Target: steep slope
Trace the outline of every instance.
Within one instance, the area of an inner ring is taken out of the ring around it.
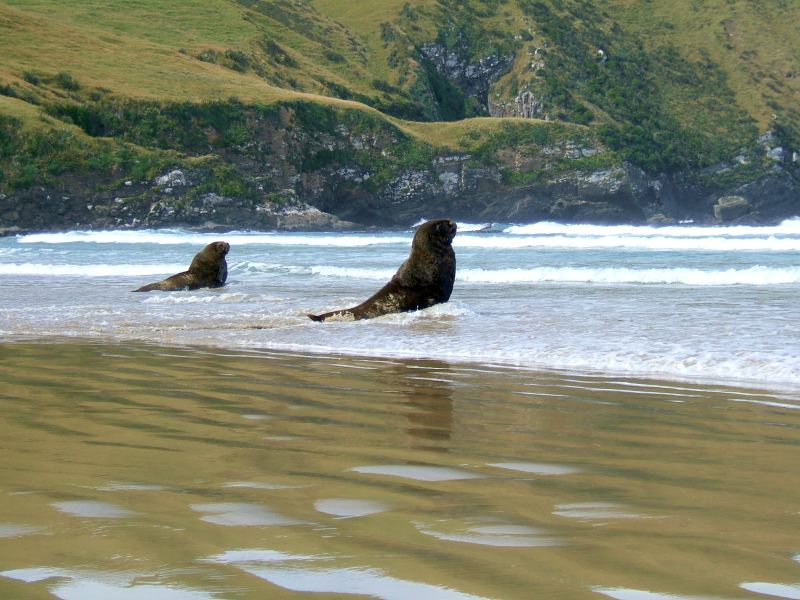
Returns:
[[[693,0],[659,3],[624,0],[373,0],[368,7],[342,0],[191,0],[167,4],[151,0],[0,0],[0,228],[233,223],[243,226],[335,226],[341,218],[361,224],[404,224],[433,211],[489,220],[582,219],[612,221],[720,217],[758,221],[798,212],[800,129],[800,32],[800,4],[785,1]],[[736,213],[713,212],[720,197],[739,196]]]

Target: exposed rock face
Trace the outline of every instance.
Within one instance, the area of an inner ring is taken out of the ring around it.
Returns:
[[[545,114],[543,105],[541,101],[535,97],[533,93],[529,91],[521,91],[516,96],[512,102],[500,102],[494,101],[490,96],[488,106],[490,116],[501,117],[543,118]]]
[[[459,43],[452,52],[442,45],[437,43],[424,44],[418,51],[422,59],[435,67],[436,71],[443,77],[462,90],[465,96],[476,99],[486,115],[490,113],[489,101],[488,97],[491,84],[508,66],[514,59],[510,56],[485,56],[471,63],[467,58],[469,49],[465,43]]]
[[[397,172],[382,189],[370,191],[356,181],[359,172],[336,171],[296,176],[296,186],[260,200],[233,198],[209,191],[191,196],[191,189],[207,184],[207,173],[183,172],[186,183],[183,197],[152,183],[139,182],[115,191],[88,194],[76,186],[69,189],[34,188],[23,193],[0,198],[0,232],[6,235],[28,230],[91,228],[130,228],[178,226],[212,229],[336,230],[369,227],[405,227],[432,215],[446,215],[457,220],[477,222],[531,222],[543,220],[570,222],[667,224],[690,219],[696,223],[769,223],[800,213],[800,185],[783,171],[733,189],[737,193],[720,196],[718,189],[663,175],[653,179],[630,164],[588,172],[569,173],[551,179],[517,186],[505,183],[500,167],[474,167],[465,155],[440,156],[429,168]]]
[[[537,145],[498,147],[488,158],[443,151],[422,160],[403,161],[397,147],[404,147],[401,133],[393,128],[371,129],[360,122],[311,131],[298,126],[291,109],[283,107],[271,114],[248,113],[247,138],[237,145],[213,149],[215,160],[176,162],[146,181],[101,181],[90,176],[66,176],[45,187],[39,186],[0,196],[0,234],[29,230],[96,228],[183,227],[221,229],[329,230],[371,227],[405,227],[434,215],[472,222],[529,222],[541,220],[606,223],[666,223],[689,220],[699,223],[739,222],[766,223],[800,214],[800,172],[789,151],[775,152],[763,151],[699,173],[650,176],[632,165],[617,163],[605,148],[592,146],[588,139],[550,138]],[[766,161],[759,177],[737,184],[736,168],[751,169],[759,156]],[[223,165],[243,186],[226,187],[214,170]],[[720,184],[726,176],[735,183]]]
[[[714,216],[719,220],[723,222],[732,221],[751,212],[752,208],[747,199],[741,196],[725,196],[718,199],[717,203],[713,207]]]

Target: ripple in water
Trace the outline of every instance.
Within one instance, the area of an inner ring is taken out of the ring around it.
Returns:
[[[18,537],[35,533],[41,531],[42,527],[36,527],[27,525],[10,523],[0,523],[0,539]]]
[[[307,524],[306,522],[283,516],[260,504],[244,503],[208,503],[204,504],[192,504],[191,508],[197,512],[208,513],[200,519],[217,525],[230,526],[277,526]]]
[[[388,600],[406,600],[410,598],[424,598],[428,600],[480,600],[484,597],[468,594],[446,587],[395,578],[378,569],[365,567],[338,568],[325,566],[333,557],[327,556],[292,555],[270,550],[253,549],[229,551],[206,560],[210,562],[235,565],[244,571],[280,587],[296,592],[363,595]],[[308,562],[323,563],[307,566]]]
[[[369,474],[386,475],[411,479],[421,481],[433,482],[459,480],[474,479],[480,478],[483,476],[459,469],[447,467],[416,465],[377,465],[373,466],[365,466],[355,467],[350,470],[364,474]]]
[[[562,541],[552,536],[545,530],[533,527],[501,522],[491,518],[479,519],[477,524],[471,524],[456,520],[439,520],[434,524],[414,523],[419,532],[431,536],[443,541],[464,543],[500,547],[548,547],[564,545]]]
[[[52,506],[62,512],[75,516],[85,518],[102,518],[111,519],[132,517],[138,515],[136,512],[108,502],[83,500],[85,501],[66,501],[53,503]]]
[[[329,498],[327,499],[320,499],[315,502],[314,506],[317,511],[343,518],[361,517],[384,512],[390,509],[387,504],[377,501],[358,499]]]
[[[178,587],[173,585],[148,584],[134,584],[135,579],[150,577],[149,573],[125,573],[75,570],[45,567],[26,568],[0,572],[0,576],[27,583],[32,583],[54,579],[60,580],[49,588],[54,596],[63,600],[213,600],[218,596],[206,592]]]
[[[490,463],[488,466],[540,475],[563,475],[579,473],[579,469],[562,465],[525,462],[504,462],[502,463]]]
[[[593,591],[618,600],[723,600],[719,597],[701,596],[697,595],[689,596],[677,595],[622,588],[593,588]]]
[[[293,486],[281,484],[265,482],[236,481],[238,482],[231,482],[224,485],[227,488],[243,488],[267,490],[278,490],[295,488],[298,486]]]
[[[739,585],[742,589],[764,595],[793,600],[800,600],[800,584],[791,585],[760,582],[750,582]]]
[[[589,520],[642,518],[642,515],[628,511],[623,505],[612,503],[589,503],[559,504],[553,514],[559,516]]]

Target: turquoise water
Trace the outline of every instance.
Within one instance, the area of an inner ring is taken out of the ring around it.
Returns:
[[[407,256],[413,232],[325,233],[232,232],[211,235],[179,230],[87,232],[28,235],[0,239],[0,339],[8,341],[27,337],[74,336],[118,340],[139,340],[173,345],[196,344],[227,348],[250,348],[473,362],[541,369],[560,369],[722,381],[746,381],[773,386],[800,386],[800,219],[791,220],[775,227],[609,227],[545,224],[506,226],[461,225],[454,242],[459,267],[451,302],[418,313],[386,316],[372,321],[313,323],[304,315],[349,306],[364,299],[386,282]],[[132,294],[131,289],[186,269],[194,253],[217,238],[230,242],[228,285],[221,289],[170,293]]]

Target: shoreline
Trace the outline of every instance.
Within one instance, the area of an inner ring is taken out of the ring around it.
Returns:
[[[600,382],[608,381],[658,389],[688,389],[682,386],[696,386],[709,390],[740,390],[744,392],[757,394],[796,395],[800,398],[800,386],[791,382],[768,382],[752,379],[724,379],[711,377],[675,376],[660,372],[624,371],[539,366],[496,362],[485,362],[455,357],[427,356],[412,356],[399,353],[332,352],[326,349],[275,347],[226,346],[218,344],[161,342],[139,338],[123,338],[76,336],[16,336],[12,339],[0,337],[0,347],[16,345],[66,345],[94,347],[104,346],[137,349],[155,352],[170,350],[211,355],[273,359],[295,359],[303,362],[320,360],[334,362],[340,361],[383,362],[410,365],[436,362],[458,370],[493,373],[507,372],[534,377],[539,376],[560,379],[576,378]]]
[[[22,228],[15,225],[0,226],[0,238],[19,235],[56,234],[83,231],[95,232],[181,230],[193,233],[229,233],[238,231],[288,233],[347,233],[406,232],[414,228],[416,224],[368,225],[355,223],[340,227],[320,226],[298,227],[294,226],[254,229],[234,225],[209,222],[201,225],[185,223],[155,224],[113,227],[102,224],[96,227],[90,223],[67,227],[43,228]],[[771,227],[795,219],[800,219],[800,214],[792,213],[768,219],[754,219],[745,217],[731,221],[708,220],[704,221],[675,219],[643,220],[596,220],[586,219],[578,220],[551,218],[528,221],[509,221],[507,225],[531,225],[539,223],[553,223],[561,225],[621,226],[661,228],[672,227],[702,227],[711,229],[742,226],[755,227]],[[455,219],[463,222],[486,223],[490,225],[485,232],[493,232],[491,224],[505,222],[488,219],[473,218],[475,219]]]
[[[774,228],[654,228],[542,225],[509,228],[496,234],[471,233],[472,223],[459,224],[465,234],[456,238],[459,266],[452,301],[424,311],[387,316],[370,322],[314,324],[305,315],[319,309],[331,310],[367,298],[406,258],[412,232],[371,234],[189,233],[185,231],[80,232],[5,239],[0,249],[3,285],[7,290],[0,312],[6,319],[0,335],[10,338],[78,338],[234,349],[262,349],[305,354],[433,360],[517,369],[796,391],[800,386],[796,292],[800,283],[798,219]],[[229,261],[229,280],[224,288],[180,294],[143,296],[129,292],[157,276],[182,271],[196,246],[224,238],[236,249]]]
[[[3,521],[0,525],[0,596],[19,597],[33,594],[78,597],[76,590],[98,590],[98,597],[122,596],[145,600],[158,591],[205,600],[221,596],[274,597],[284,591],[390,595],[391,590],[406,590],[402,597],[527,598],[533,595],[590,599],[607,590],[607,596],[742,597],[741,589],[796,582],[798,546],[792,525],[800,488],[794,450],[800,418],[800,394],[784,395],[748,389],[454,364],[437,360],[394,360],[333,356],[49,338],[28,343],[0,343],[4,453],[0,474]]]

